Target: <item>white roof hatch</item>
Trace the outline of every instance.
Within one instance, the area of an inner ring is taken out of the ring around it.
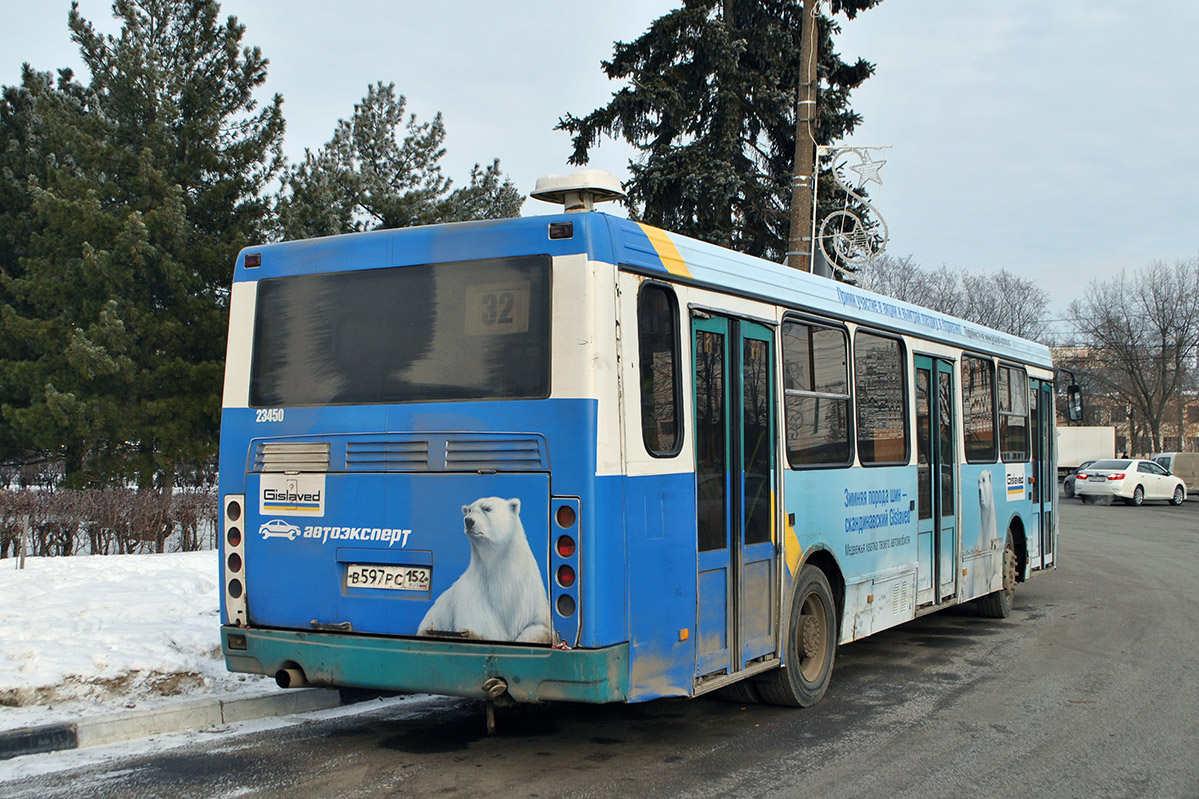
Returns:
[[[550,175],[539,178],[533,191],[530,196],[541,201],[563,204],[565,212],[582,212],[594,210],[595,203],[625,198],[626,195],[618,179],[609,172],[596,169],[583,169],[564,176]]]

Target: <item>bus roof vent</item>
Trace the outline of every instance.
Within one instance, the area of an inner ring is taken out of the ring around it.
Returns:
[[[566,213],[593,211],[595,203],[625,198],[626,195],[618,179],[609,172],[596,169],[583,169],[565,176],[550,175],[539,178],[530,196],[536,199],[553,203],[561,203]]]

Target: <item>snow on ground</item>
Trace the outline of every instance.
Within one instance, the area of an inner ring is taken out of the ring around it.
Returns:
[[[279,692],[271,678],[227,673],[220,650],[217,552],[211,550],[185,553],[32,558],[18,571],[15,559],[0,559],[0,730],[134,708],[143,709],[182,699]]]

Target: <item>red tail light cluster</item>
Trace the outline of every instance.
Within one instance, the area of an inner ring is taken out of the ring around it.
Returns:
[[[553,626],[557,644],[568,648],[577,644],[580,626],[579,609],[580,591],[579,500],[574,498],[557,497],[552,500],[553,531],[551,537],[550,563],[552,579],[551,594],[553,613]]]
[[[1125,473],[1112,473],[1107,476],[1108,480],[1122,480],[1126,477]]]
[[[248,623],[248,608],[245,594],[243,512],[244,496],[231,496],[224,497],[223,533],[223,582],[225,586],[225,600],[226,622],[233,625],[242,626]]]

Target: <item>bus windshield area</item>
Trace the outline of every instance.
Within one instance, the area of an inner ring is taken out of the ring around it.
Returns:
[[[264,279],[258,284],[249,402],[256,407],[340,405],[430,401],[545,398],[549,395],[550,260],[548,256],[517,257],[326,273]]]

